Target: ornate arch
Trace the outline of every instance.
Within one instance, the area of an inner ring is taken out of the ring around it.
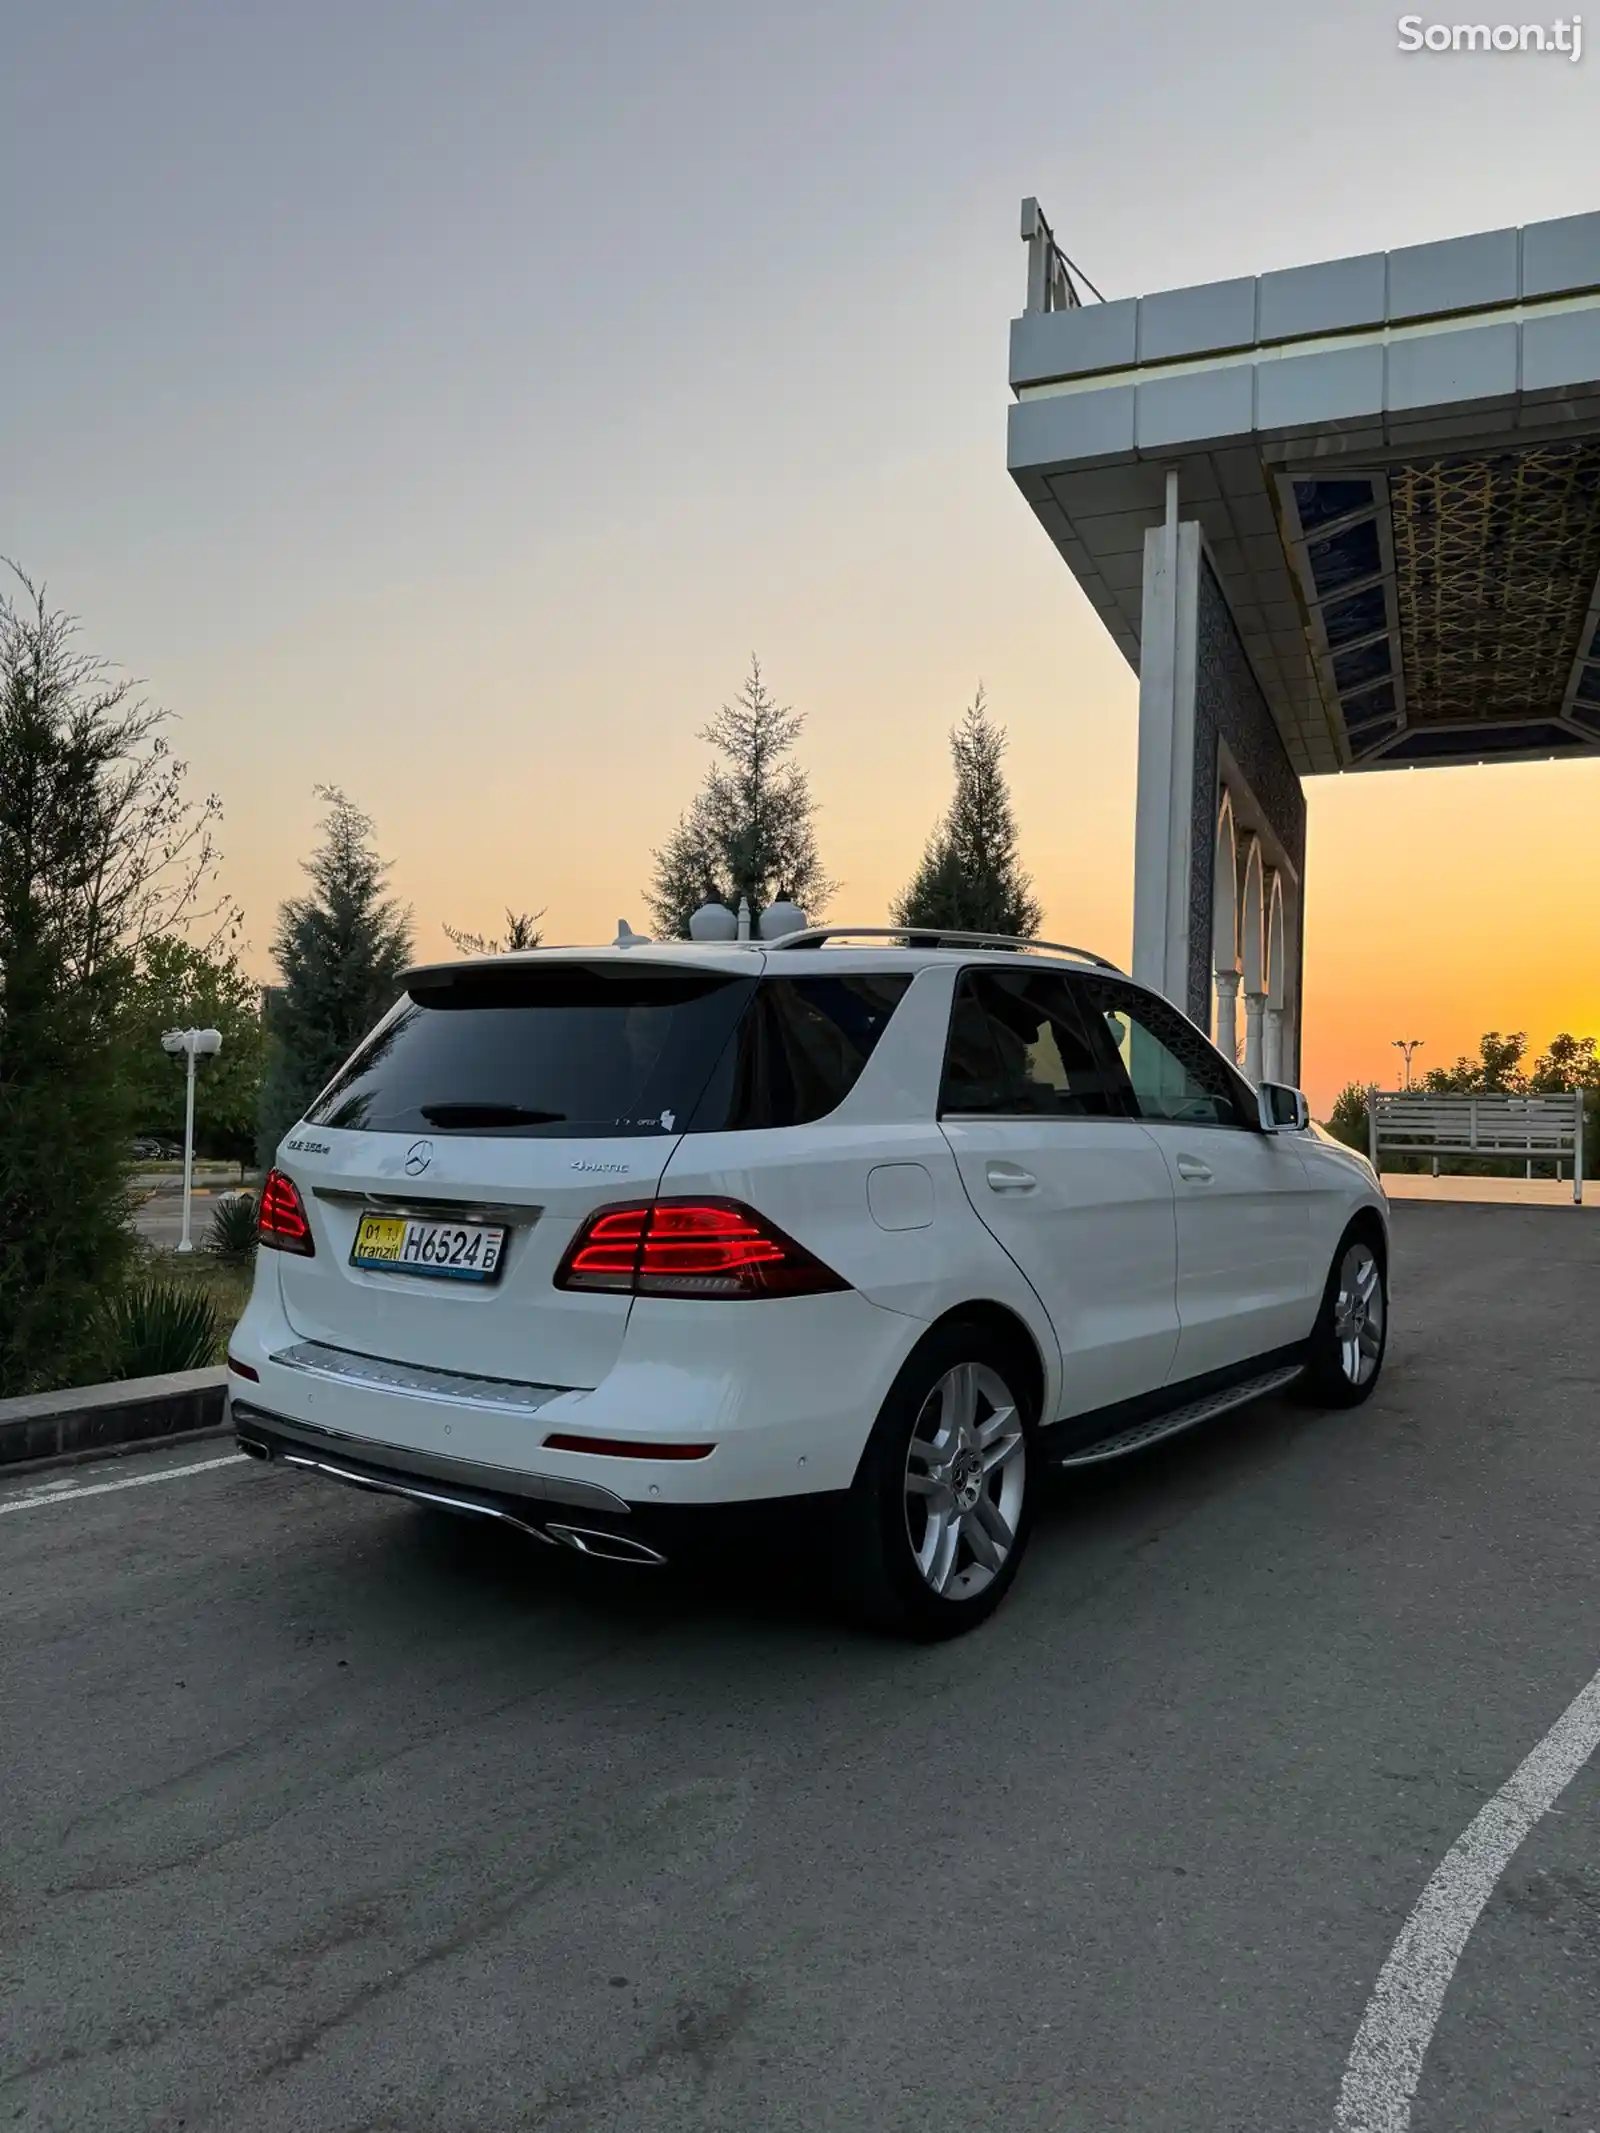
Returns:
[[[1286,948],[1286,910],[1281,876],[1275,868],[1267,876],[1266,925],[1265,943],[1266,947],[1265,989],[1268,1008],[1281,1012],[1286,1003],[1287,973]]]
[[[1253,833],[1247,832],[1240,841],[1239,887],[1239,919],[1240,965],[1246,996],[1264,992],[1264,968],[1266,956],[1265,927],[1265,871],[1260,842]]]
[[[1212,994],[1214,1006],[1213,1027],[1218,1045],[1231,1060],[1238,1057],[1237,1004],[1240,981],[1238,963],[1238,847],[1235,815],[1231,796],[1224,785],[1221,792],[1216,823],[1212,894]]]
[[[1213,969],[1220,974],[1238,970],[1239,933],[1238,918],[1239,863],[1238,838],[1231,795],[1223,788],[1216,827],[1213,895]]]

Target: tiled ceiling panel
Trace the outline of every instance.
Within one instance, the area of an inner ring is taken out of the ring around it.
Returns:
[[[1485,721],[1558,713],[1580,645],[1600,567],[1600,439],[1487,456],[1423,461],[1389,469],[1389,485],[1399,611],[1410,717],[1413,725]]]

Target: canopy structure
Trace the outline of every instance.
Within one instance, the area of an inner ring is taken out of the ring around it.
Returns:
[[[1112,302],[1089,302],[1033,200],[1022,223],[1030,260],[1028,310],[1012,323],[1008,460],[1014,480],[1140,677],[1140,772],[1135,904],[1135,968],[1229,1041],[1232,993],[1242,986],[1258,1072],[1275,1037],[1280,1069],[1295,1065],[1304,815],[1300,779],[1313,774],[1590,755],[1600,751],[1600,212]],[[1273,972],[1270,912],[1281,902],[1282,970]],[[1238,937],[1259,904],[1263,945]]]

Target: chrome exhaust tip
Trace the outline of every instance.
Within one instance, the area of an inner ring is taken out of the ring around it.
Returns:
[[[246,1456],[259,1462],[270,1463],[273,1455],[269,1446],[259,1440],[236,1433],[236,1441],[239,1451]]]
[[[668,1561],[665,1555],[632,1536],[595,1529],[580,1528],[562,1523],[547,1523],[545,1530],[549,1536],[587,1557],[642,1567],[661,1567]]]

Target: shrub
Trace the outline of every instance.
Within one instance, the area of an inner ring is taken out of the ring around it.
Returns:
[[[1340,1091],[1326,1124],[1326,1130],[1335,1138],[1364,1155],[1368,1152],[1369,1136],[1366,1087],[1352,1082]]]
[[[257,1241],[257,1204],[255,1196],[248,1192],[236,1192],[224,1196],[215,1207],[204,1241],[204,1249],[220,1258],[237,1262],[253,1256]]]
[[[205,1367],[215,1360],[222,1337],[222,1322],[214,1300],[201,1288],[175,1286],[155,1281],[138,1281],[121,1290],[104,1309],[102,1328],[105,1372],[109,1379],[125,1379],[167,1374]]]

